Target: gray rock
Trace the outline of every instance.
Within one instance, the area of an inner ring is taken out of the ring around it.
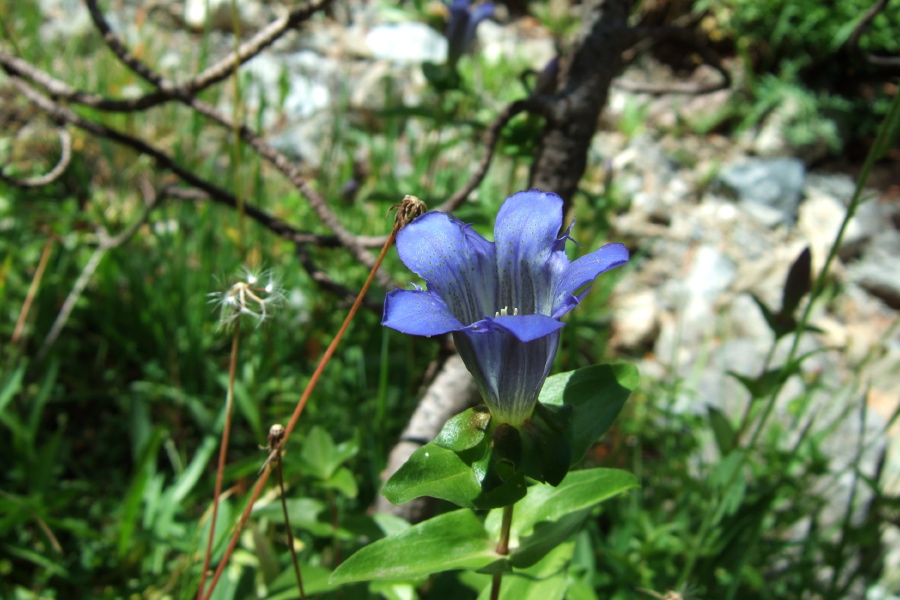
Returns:
[[[886,229],[873,237],[862,259],[848,268],[848,275],[850,280],[882,300],[892,308],[900,309],[900,270],[897,262],[900,255],[900,231],[893,229]]]
[[[782,223],[793,225],[802,195],[806,173],[803,162],[794,158],[781,158],[777,159],[751,159],[742,163],[725,166],[718,177],[721,184],[735,195],[746,207],[751,215],[770,226]]]

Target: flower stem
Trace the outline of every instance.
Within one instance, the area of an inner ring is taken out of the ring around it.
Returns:
[[[283,472],[282,458],[280,454],[276,460],[276,464],[281,501],[285,520],[285,527],[289,549],[291,554],[294,569],[301,600],[306,600],[306,597],[303,585],[301,572],[294,544],[294,540],[289,519],[289,514],[286,501]]]
[[[496,549],[497,553],[504,556],[509,554],[509,537],[514,505],[508,505],[503,508],[500,536]],[[499,596],[503,572],[498,572],[493,575],[490,600],[498,600]]]
[[[361,304],[374,278],[377,271],[401,228],[425,210],[424,204],[415,197],[407,196],[398,207],[399,211],[392,231],[385,243],[372,269],[341,327],[322,357],[295,409],[285,430],[283,439],[271,452],[269,457],[264,465],[248,502],[237,524],[221,561],[214,574],[204,598],[209,600],[218,581],[228,562],[256,500],[259,496],[270,474],[269,464],[279,456],[285,445],[324,369]]]
[[[204,586],[207,572],[209,568],[214,541],[218,509],[222,486],[231,426],[237,358],[239,349],[240,320],[236,320],[234,329],[229,367],[229,383],[226,396],[225,419],[220,448],[215,487],[209,536],[197,596],[198,600],[203,597]]]

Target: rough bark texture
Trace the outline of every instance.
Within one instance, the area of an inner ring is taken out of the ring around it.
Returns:
[[[446,360],[424,395],[397,444],[390,453],[387,466],[382,474],[382,481],[385,481],[404,464],[411,454],[426,443],[434,439],[449,418],[475,404],[479,401],[478,391],[473,379],[458,354],[454,354]],[[418,498],[400,506],[395,506],[379,495],[375,507],[375,511],[392,513],[414,523],[422,521],[429,516],[429,498]]]
[[[555,96],[549,99],[549,105],[545,111],[547,120],[531,171],[531,187],[559,194],[565,202],[564,210],[568,211],[579,182],[585,171],[588,151],[600,113],[606,102],[611,82],[621,69],[621,53],[630,45],[631,35],[627,27],[627,18],[630,11],[630,0],[591,0],[583,3],[583,27],[573,47],[563,62]]]

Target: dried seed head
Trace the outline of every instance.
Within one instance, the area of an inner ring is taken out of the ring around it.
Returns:
[[[241,315],[246,315],[255,319],[257,326],[271,316],[273,309],[282,303],[284,296],[282,290],[271,272],[257,272],[244,267],[242,277],[234,282],[224,291],[209,293],[210,302],[220,306],[220,328],[227,328],[237,322]]]
[[[399,205],[395,205],[390,208],[389,212],[394,210],[398,211],[395,217],[394,232],[398,231],[404,227],[417,217],[423,214],[427,211],[427,205],[417,197],[412,195],[406,195]]]

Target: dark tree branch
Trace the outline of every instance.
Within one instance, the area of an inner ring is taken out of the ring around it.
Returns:
[[[336,215],[328,206],[324,199],[304,178],[297,167],[282,154],[266,143],[243,125],[238,126],[215,108],[201,101],[191,94],[178,92],[176,98],[219,124],[232,130],[237,129],[242,138],[283,173],[307,200],[321,221],[332,230],[341,243],[352,253],[359,262],[370,269],[375,267],[375,258],[356,240],[355,236],[345,229]],[[112,32],[104,17],[96,5],[96,0],[86,0],[95,24],[103,34],[104,40],[114,53],[133,71],[155,85],[162,87],[169,84],[163,78],[131,54],[122,42]],[[385,271],[377,270],[376,275],[379,284],[386,288],[393,286],[393,281]]]
[[[447,213],[454,211],[464,203],[470,193],[475,190],[485,177],[493,158],[497,143],[504,127],[517,115],[528,110],[534,110],[535,100],[526,99],[513,102],[505,107],[497,116],[491,124],[485,134],[484,139],[485,152],[476,170],[465,184],[444,203],[433,209]]]
[[[9,79],[29,101],[55,119],[75,126],[94,135],[120,143],[152,158],[158,166],[175,174],[190,185],[202,191],[209,200],[233,208],[237,208],[237,199],[230,193],[181,166],[171,157],[161,150],[139,139],[107,126],[91,121],[80,116],[39,93],[18,76],[12,75]],[[340,241],[328,236],[320,236],[300,231],[251,204],[244,204],[244,210],[246,215],[281,237],[298,244],[315,243],[330,246],[338,245]],[[175,197],[180,193],[170,189],[168,194]]]
[[[180,85],[166,79],[150,69],[133,55],[113,32],[100,11],[95,0],[85,0],[93,21],[109,47],[126,66],[159,89],[134,99],[115,99],[93,94],[84,94],[79,101],[99,109],[114,112],[130,112],[146,109],[180,97],[193,95],[225,79],[236,69],[276,41],[286,32],[298,26],[317,11],[327,7],[332,0],[311,0],[292,7],[285,16],[274,21],[241,45],[236,54],[232,54],[206,69],[190,80]]]
[[[530,182],[532,187],[559,194],[568,209],[586,167],[588,151],[602,107],[606,104],[610,84],[621,68],[623,52],[635,39],[626,25],[630,6],[629,0],[590,0],[583,3],[583,28],[572,50],[563,61],[560,80],[557,86],[556,95],[547,109],[548,117],[532,168]]]

